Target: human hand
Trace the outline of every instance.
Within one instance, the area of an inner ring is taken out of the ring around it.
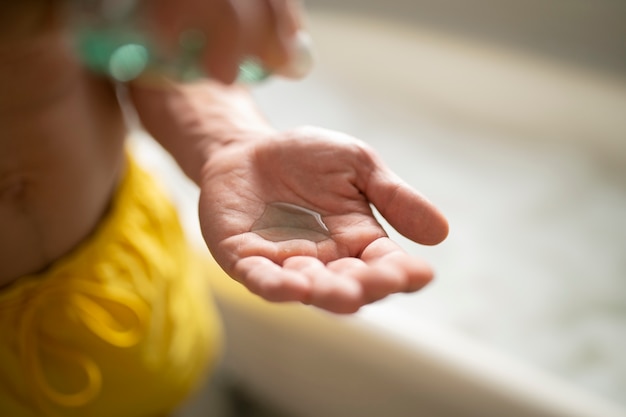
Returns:
[[[315,128],[306,128],[283,133],[261,133],[253,140],[235,140],[212,153],[204,167],[200,181],[200,220],[204,237],[214,257],[227,273],[253,292],[270,301],[298,301],[338,313],[351,313],[363,306],[393,293],[417,291],[432,279],[432,269],[423,261],[410,256],[396,243],[392,241],[374,217],[370,205],[374,205],[388,222],[403,235],[416,242],[428,245],[436,244],[445,239],[448,231],[447,221],[435,207],[391,172],[368,145],[346,135]],[[320,222],[306,212],[294,210],[295,205],[320,215]]]
[[[448,222],[435,207],[391,172],[369,146],[349,136],[321,129],[309,128],[277,133],[260,114],[244,88],[204,81],[196,84],[176,85],[169,89],[154,89],[136,86],[129,91],[144,126],[175,158],[183,170],[200,188],[199,216],[204,238],[215,259],[228,274],[258,295],[270,301],[299,301],[339,313],[349,313],[392,293],[416,291],[432,279],[432,271],[424,261],[411,257],[389,238],[372,213],[372,203],[394,228],[413,241],[424,244],[437,244],[447,236]]]
[[[203,44],[199,65],[214,79],[227,84],[234,82],[237,77],[242,59],[253,57],[261,61],[264,67],[271,72],[293,78],[300,78],[309,70],[312,63],[309,38],[304,35],[300,10],[295,0],[143,0],[144,11],[153,25],[153,32],[159,36],[165,49],[174,50],[180,48],[186,35],[193,34],[195,43],[199,35]]]

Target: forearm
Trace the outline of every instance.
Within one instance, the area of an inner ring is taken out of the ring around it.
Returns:
[[[234,85],[229,87],[209,80],[186,85],[172,84],[166,88],[162,87],[152,87],[139,84],[130,86],[130,95],[143,126],[176,160],[188,177],[198,183],[203,166],[216,151],[235,141],[253,140],[272,132],[272,128],[260,113],[245,87]]]

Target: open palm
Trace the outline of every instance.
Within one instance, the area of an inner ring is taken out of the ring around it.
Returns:
[[[389,238],[373,215],[370,204],[374,205],[390,224],[409,239],[422,244],[437,244],[447,236],[447,223],[442,214],[423,197],[396,177],[367,145],[351,137],[322,129],[305,128],[273,135],[262,140],[234,143],[214,153],[205,167],[201,181],[200,220],[206,242],[217,262],[233,277],[253,292],[271,301],[299,301],[339,313],[354,312],[364,305],[393,293],[416,291],[432,279],[432,271],[424,261],[411,257]]]

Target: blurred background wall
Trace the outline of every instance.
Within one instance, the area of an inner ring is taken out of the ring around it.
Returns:
[[[626,2],[620,0],[412,0],[306,0],[305,5],[310,8],[332,8],[336,10],[359,11],[423,26],[444,30],[463,36],[475,37],[547,55],[575,63],[613,72],[626,73]]]

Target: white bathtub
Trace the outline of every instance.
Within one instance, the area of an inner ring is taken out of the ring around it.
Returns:
[[[395,171],[439,205],[450,218],[451,236],[440,246],[424,249],[392,233],[408,251],[431,260],[437,271],[437,280],[421,293],[395,296],[366,308],[352,318],[339,318],[306,308],[268,305],[218,288],[229,344],[224,370],[256,397],[293,417],[514,416],[595,417],[626,416],[626,138],[626,84],[623,79],[528,52],[453,35],[449,32],[356,12],[342,13],[312,6],[309,25],[318,49],[318,67],[307,80],[297,83],[273,80],[253,91],[269,118],[279,127],[312,124],[344,131],[373,144]],[[194,190],[189,186],[180,198],[190,229],[195,229]]]

